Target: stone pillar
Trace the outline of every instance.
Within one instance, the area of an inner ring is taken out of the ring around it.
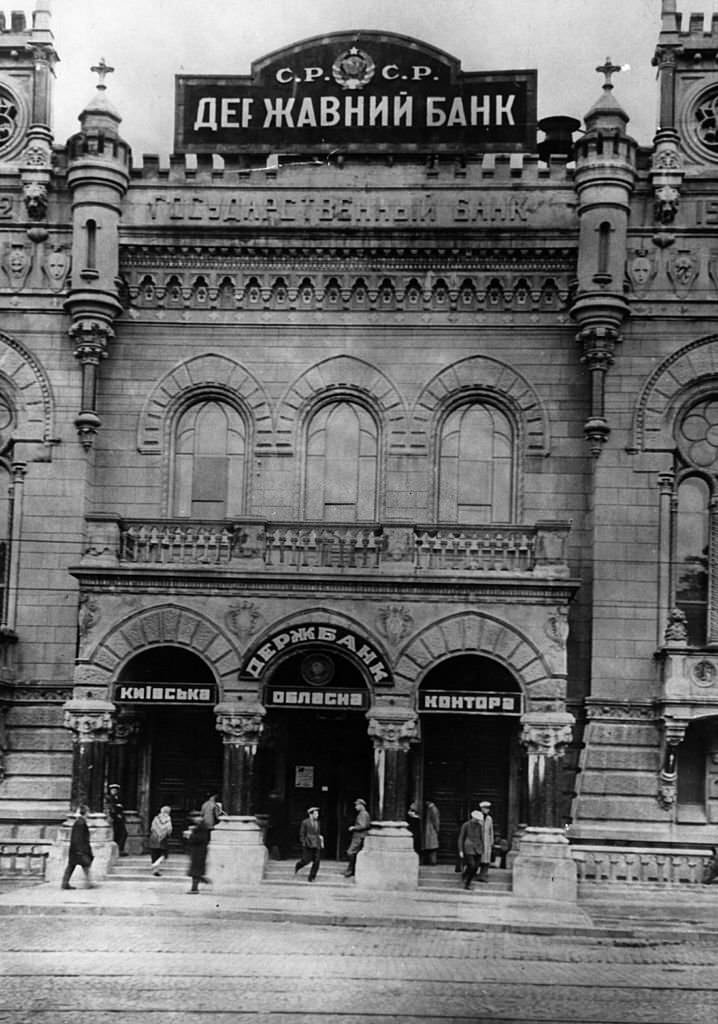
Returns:
[[[113,725],[114,704],[96,697],[72,698],[64,707],[66,725],[73,733],[73,761],[71,795],[71,805],[74,811],[79,804],[86,804],[90,811],[87,817],[94,857],[93,874],[97,879],[106,876],[117,857],[117,848],[112,839],[112,829],[104,813],[104,796],[108,741]],[[75,817],[70,817],[62,825],[49,856],[46,875],[48,881],[59,881],[67,859],[70,831]]]
[[[140,820],[137,807],[138,771],[138,746],[139,720],[135,713],[122,708],[116,718],[108,752],[108,783],[115,782],[120,785],[120,797],[125,810],[125,816],[128,835],[126,851],[131,854],[142,854],[145,844],[145,831]]]
[[[367,712],[368,732],[374,743],[375,786],[378,820],[373,821],[363,849],[357,858],[355,878],[357,886],[374,889],[412,889],[417,887],[419,863],[406,819],[409,787],[409,747],[419,739],[419,723],[417,713],[406,706],[387,705],[376,705]]]
[[[528,761],[527,771],[528,791],[527,822],[529,826],[548,828],[562,827],[563,823],[560,819],[560,775],[561,761],[567,744],[571,741],[574,718],[569,713],[553,711],[532,711],[523,714],[521,742],[527,747]]]
[[[662,721],[663,731],[662,757],[658,783],[657,797],[660,807],[674,815],[677,796],[678,762],[677,748],[683,740],[689,723],[687,718],[679,718],[669,714],[665,714]]]
[[[577,898],[577,871],[560,818],[560,774],[561,760],[572,735],[573,716],[565,712],[555,711],[530,711],[523,715],[521,741],[528,749],[528,826],[521,833],[519,850],[513,862],[512,887],[515,895],[524,898],[575,902]]]
[[[217,730],[222,733],[224,750],[222,802],[225,814],[213,832],[210,847],[209,872],[218,891],[231,889],[261,881],[267,860],[267,853],[262,830],[254,814],[254,762],[266,712],[262,705],[253,701],[243,702],[238,700],[219,704],[215,708]]]

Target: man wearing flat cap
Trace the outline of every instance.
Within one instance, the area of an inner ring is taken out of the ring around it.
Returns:
[[[300,859],[295,864],[295,874],[308,864],[312,863],[307,881],[313,882],[317,876],[324,840],[320,832],[319,815],[319,807],[313,806],[307,810],[307,816],[302,822],[300,827],[299,840],[302,850]]]
[[[108,786],[108,792],[106,800],[106,814],[111,824],[113,833],[113,840],[117,845],[120,858],[127,856],[125,846],[128,835],[125,816],[125,810],[120,798],[120,787],[118,783],[113,783]]]
[[[356,815],[355,823],[349,827],[352,837],[347,851],[348,861],[347,868],[344,873],[344,877],[352,877],[355,873],[357,854],[362,849],[366,836],[370,830],[371,819],[366,807],[366,803],[362,798],[357,798],[354,804]]]

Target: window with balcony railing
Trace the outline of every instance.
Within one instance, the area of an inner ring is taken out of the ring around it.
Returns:
[[[244,511],[245,469],[247,446],[247,432],[245,423],[237,409],[221,401],[212,399],[196,403],[184,411],[177,422],[173,466],[173,515],[180,517],[190,517],[202,520],[215,520],[239,515]]]
[[[453,409],[444,419],[440,434],[438,489],[438,516],[441,523],[478,524],[497,522],[510,522],[513,517],[514,431],[508,417],[497,407],[487,403],[471,402]]]
[[[688,644],[698,646],[715,641],[718,630],[718,553],[712,540],[718,528],[718,491],[716,486],[718,469],[718,396],[707,396],[690,406],[677,421],[675,434],[677,446],[671,517],[672,604],[685,614]]]
[[[357,403],[342,401],[320,407],[307,424],[304,493],[304,515],[306,519],[339,523],[373,521],[377,515],[379,433],[377,424],[367,409]]]

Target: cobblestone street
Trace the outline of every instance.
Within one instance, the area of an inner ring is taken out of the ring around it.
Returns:
[[[539,1022],[663,1024],[714,1024],[718,1016],[718,940],[715,935],[685,934],[681,940],[663,929],[630,938],[597,932],[593,935],[537,935],[508,932],[416,929],[409,926],[359,927],[249,920],[216,914],[208,901],[206,916],[101,916],[78,913],[7,913],[2,917],[0,1024],[39,1022],[101,1024],[117,1019],[127,1024],[188,1024],[202,1018],[242,1022],[373,1024],[380,1022]]]

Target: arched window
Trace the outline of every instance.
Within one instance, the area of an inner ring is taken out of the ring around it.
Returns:
[[[246,432],[244,421],[236,409],[217,400],[207,400],[191,406],[179,417],[175,437],[173,504],[175,515],[203,519],[218,519],[236,516],[242,512],[245,480]]]
[[[378,429],[374,420],[367,410],[358,404],[344,401],[324,406],[313,415],[307,428],[304,513],[306,518],[339,522],[374,521],[377,513]]]
[[[440,439],[438,495],[438,513],[440,522],[474,524],[511,521],[513,508],[513,461],[514,433],[508,417],[495,406],[477,402],[454,409],[444,421]]]
[[[697,476],[687,476],[678,485],[675,527],[675,606],[686,614],[689,644],[701,646],[706,642],[708,604],[710,512],[710,490],[705,480]]]

